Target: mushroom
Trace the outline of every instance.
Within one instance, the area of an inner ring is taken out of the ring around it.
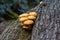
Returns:
[[[28,19],[27,17],[23,17],[18,20],[22,22]]]
[[[28,26],[24,25],[23,24],[23,28],[30,28]]]
[[[34,16],[28,16],[28,19],[33,19],[33,20],[37,18]]]
[[[36,16],[37,16],[37,13],[35,12],[30,12],[29,15]]]
[[[27,20],[23,22],[25,23],[23,24],[28,25],[33,24],[35,22],[32,20]]]
[[[32,30],[32,27],[36,18],[37,14],[36,12],[31,12],[28,14],[26,13],[19,15],[19,21],[22,23],[20,23],[23,27],[24,29],[28,30]]]
[[[30,15],[28,13],[24,13],[24,14],[19,15],[19,18],[24,17],[26,17]]]
[[[32,28],[29,24],[28,26],[24,25],[23,28],[27,30],[32,30]]]

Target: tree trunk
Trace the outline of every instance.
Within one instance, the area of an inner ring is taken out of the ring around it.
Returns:
[[[7,27],[0,35],[0,40],[28,40],[31,34],[31,31],[27,31],[22,28],[19,21],[18,22],[18,18],[16,21],[7,26]]]
[[[60,40],[60,0],[44,0],[44,1],[42,1],[43,3],[37,9],[39,9],[39,10],[37,10],[37,12],[39,11],[38,16],[35,25],[33,26],[32,36],[31,36],[31,40]],[[41,9],[41,10],[40,10]]]
[[[19,26],[20,24],[19,25],[20,22],[18,20],[10,25],[9,24],[8,28],[6,28],[5,32],[4,30],[0,37],[0,40],[18,40],[16,39],[23,40],[30,40],[27,38],[29,38],[31,34],[31,39],[32,40],[60,40],[59,37],[60,39],[60,24],[59,26],[60,22],[60,0],[43,0],[42,3],[41,3],[34,8],[27,12],[34,11],[36,11],[38,14],[38,16],[35,23],[33,27],[32,34],[32,36],[31,33],[31,31],[26,31]]]

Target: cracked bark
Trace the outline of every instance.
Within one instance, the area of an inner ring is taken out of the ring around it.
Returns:
[[[60,0],[45,0],[43,1],[43,4],[40,5],[40,7],[38,7],[36,11],[38,12],[39,11],[38,16],[35,25],[33,26],[32,36],[31,36],[31,40],[60,40]],[[46,5],[45,4],[46,4]],[[42,6],[41,6],[42,5]],[[44,5],[45,5],[45,6]],[[39,10],[38,10],[39,9]],[[41,10],[40,10],[41,9]]]

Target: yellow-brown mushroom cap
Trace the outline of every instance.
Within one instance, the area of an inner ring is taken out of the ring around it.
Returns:
[[[32,28],[33,27],[29,26],[24,25],[23,28],[27,30],[32,30]]]
[[[30,28],[27,26],[23,25],[23,28]]]
[[[34,16],[28,16],[28,19],[33,19],[33,20],[37,18]]]
[[[26,17],[30,15],[26,13],[19,15],[19,18],[24,17]]]
[[[24,24],[29,25],[34,23],[34,21],[32,20],[26,20],[25,22],[24,20]]]
[[[24,21],[28,19],[28,17],[21,17],[23,18],[19,18],[19,21],[23,22]]]
[[[30,12],[29,15],[36,16],[37,16],[37,13],[35,12]]]

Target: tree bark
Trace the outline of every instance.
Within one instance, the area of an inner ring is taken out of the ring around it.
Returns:
[[[31,31],[25,31],[25,30],[21,28],[22,27],[18,25],[20,25],[20,22],[18,20],[10,25],[9,24],[8,28],[6,28],[5,32],[4,30],[0,37],[0,40],[18,40],[16,39],[21,40],[30,40],[28,38],[31,36],[31,40],[60,40],[60,0],[43,0],[42,3],[41,3],[34,8],[27,12],[34,11],[36,11],[38,14],[37,18],[33,27],[32,34],[33,35],[31,35]]]
[[[0,40],[28,40],[31,34],[31,31],[27,31],[22,28],[18,19],[16,21],[7,26],[7,27],[0,35]]]
[[[40,7],[38,6],[38,8],[37,9],[39,9],[39,10],[36,10],[37,12],[39,12],[38,15],[35,25],[33,26],[32,36],[31,36],[31,40],[60,40],[60,0],[43,0],[42,2],[44,2],[40,5]],[[40,10],[41,9],[41,10]]]

